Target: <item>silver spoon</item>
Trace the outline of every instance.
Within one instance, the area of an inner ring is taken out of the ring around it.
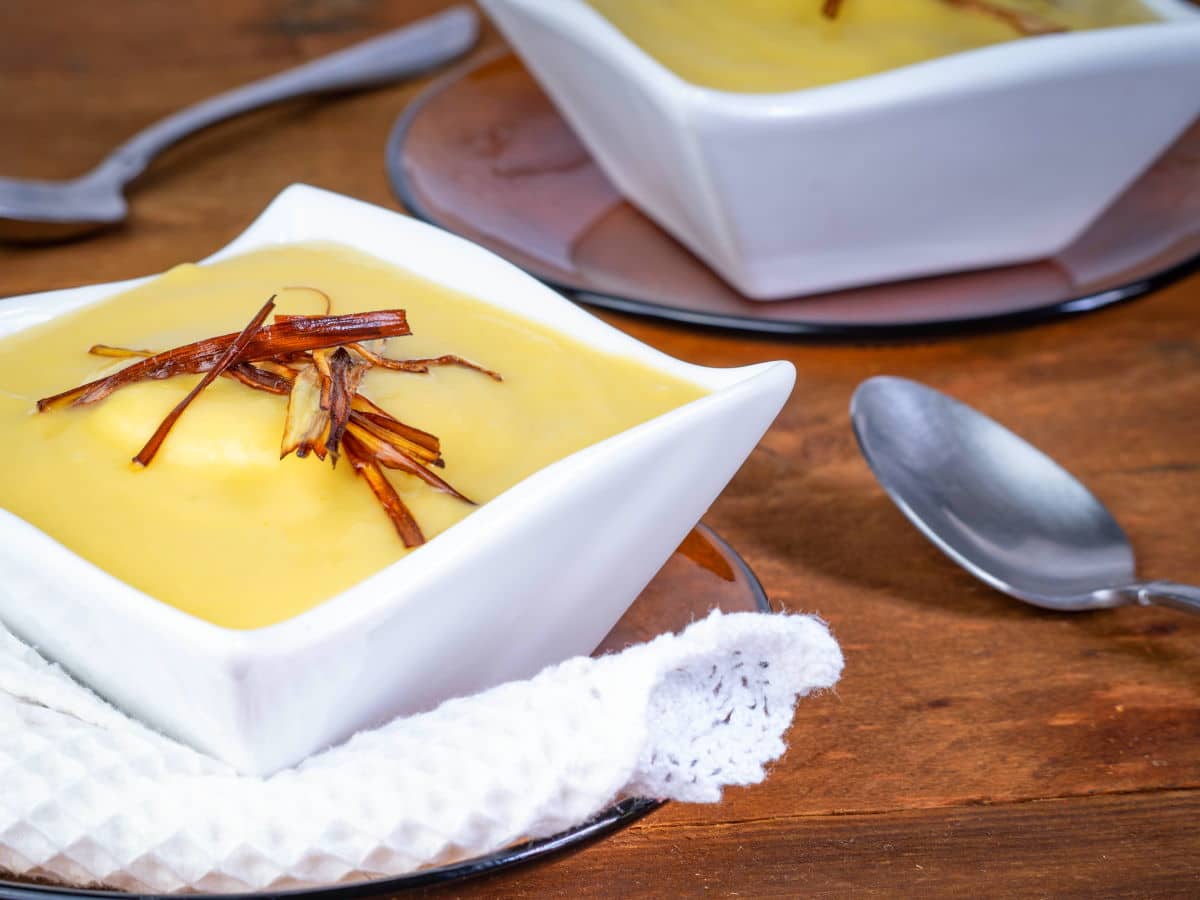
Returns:
[[[25,241],[61,240],[123,221],[128,213],[123,188],[144,170],[154,156],[189,134],[226,119],[277,102],[306,95],[371,87],[420,72],[456,57],[472,47],[478,37],[478,17],[471,8],[460,6],[306,64],[229,91],[175,113],[133,136],[88,173],[66,181],[0,178],[0,240]]]
[[[869,379],[858,387],[851,404],[851,417],[860,448],[881,484],[911,521],[942,551],[990,586],[1032,604],[1053,610],[1072,611],[1114,607],[1129,604],[1158,604],[1200,614],[1200,588],[1166,581],[1141,582],[1136,579],[1133,552],[1127,537],[1109,512],[1087,489],[1049,457],[981,413],[931,388],[902,378],[883,376]]]

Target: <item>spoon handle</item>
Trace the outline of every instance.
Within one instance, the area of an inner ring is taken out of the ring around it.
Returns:
[[[124,184],[142,172],[155,155],[189,134],[226,119],[270,104],[306,95],[370,87],[423,71],[446,61],[471,48],[478,35],[478,17],[469,7],[457,6],[442,13],[302,65],[227,92],[186,108],[146,128],[112,152],[93,172]]]
[[[1143,605],[1160,605],[1200,615],[1200,587],[1165,581],[1155,581],[1137,585],[1137,602]]]

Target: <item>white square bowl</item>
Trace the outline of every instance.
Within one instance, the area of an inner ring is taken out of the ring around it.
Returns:
[[[247,773],[267,774],[341,741],[360,729],[508,680],[528,676],[550,663],[594,649],[742,464],[787,399],[794,381],[794,368],[782,361],[723,371],[690,365],[660,353],[603,323],[496,256],[464,240],[393,212],[298,184],[285,190],[242,235],[206,262],[281,243],[334,240],[552,328],[597,349],[637,360],[708,390],[706,396],[584,449],[532,475],[396,563],[309,611],[274,626],[248,631],[222,629],[153,599],[93,566],[23,520],[0,510],[0,617],[9,627],[127,712]],[[0,300],[0,338],[112,296],[147,278]]]
[[[1200,10],[1183,0],[1142,0],[1164,22],[1016,40],[832,85],[792,92],[752,94],[717,91],[686,82],[645,53],[583,0],[480,0],[616,187],[747,297],[768,300],[910,277],[1032,260],[1052,255],[1068,245],[1200,114]]]

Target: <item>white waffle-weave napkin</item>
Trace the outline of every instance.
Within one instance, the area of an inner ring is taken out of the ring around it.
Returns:
[[[0,627],[0,870],[73,884],[152,892],[286,889],[389,876],[494,851],[521,839],[548,836],[585,821],[623,794],[705,802],[718,800],[723,786],[757,783],[764,778],[764,764],[780,756],[797,697],[834,684],[843,666],[839,647],[821,622],[806,616],[716,612],[677,635],[667,635],[607,657],[570,659],[524,682],[513,682],[383,726],[267,779],[243,776],[124,717]]]

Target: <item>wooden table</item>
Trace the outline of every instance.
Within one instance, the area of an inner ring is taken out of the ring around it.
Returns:
[[[831,346],[748,338],[603,315],[640,339],[693,362],[722,366],[786,357],[798,366],[798,385],[786,410],[706,518],[754,567],[777,606],[821,613],[841,640],[848,663],[837,692],[801,703],[786,754],[763,785],[729,791],[720,805],[670,805],[622,833],[575,855],[447,891],[462,896],[959,894],[1200,896],[1200,620],[1157,608],[1073,616],[1035,611],[983,587],[932,549],[886,499],[857,452],[846,415],[850,394],[862,378],[887,371],[938,386],[1000,418],[1077,472],[1127,526],[1146,575],[1200,583],[1200,277],[1194,277],[1126,306],[1038,329],[900,346]],[[0,13],[0,173],[45,177],[78,174],[134,130],[181,106],[446,6],[438,0],[176,0],[171,3],[5,0]],[[233,237],[287,184],[301,180],[393,208],[381,155],[390,124],[421,84],[413,83],[331,101],[296,102],[197,135],[162,158],[134,192],[129,226],[73,246],[0,250],[0,296],[147,274],[207,254]]]

